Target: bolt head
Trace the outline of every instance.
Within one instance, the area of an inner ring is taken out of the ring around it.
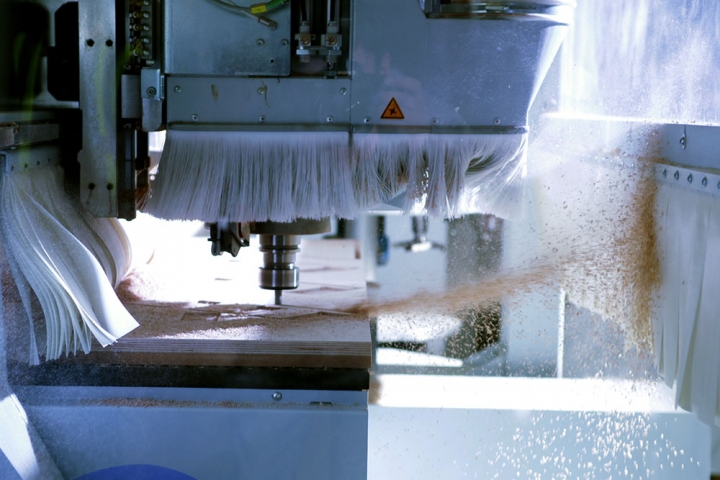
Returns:
[[[174,91],[177,93],[180,93],[182,90],[181,86],[178,85],[174,87]]]
[[[282,393],[278,392],[274,392],[272,395],[272,399],[275,401],[281,401],[283,397]]]
[[[155,96],[157,92],[156,88],[152,86],[149,86],[146,91],[149,97],[150,96]]]
[[[193,114],[191,118],[192,118],[192,121],[196,121],[195,122],[199,120],[199,116],[197,114]]]
[[[290,42],[286,39],[282,39],[281,41],[281,45],[283,46],[287,46],[289,43]]]
[[[331,123],[334,122],[334,117],[332,116],[327,116],[326,121],[327,123]]]
[[[363,120],[364,123],[367,124],[371,123],[371,118],[369,117],[365,117]]]
[[[260,38],[256,40],[256,46],[263,46],[265,43],[264,39]]]
[[[266,118],[264,115],[261,115],[259,118],[259,122],[265,122]]]
[[[343,88],[340,89],[340,93],[343,95],[346,95],[347,93],[347,89],[343,87]]]

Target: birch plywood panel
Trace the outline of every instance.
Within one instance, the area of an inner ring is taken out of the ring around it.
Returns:
[[[367,317],[343,314],[335,310],[363,301],[366,295],[364,273],[359,244],[351,240],[316,240],[303,242],[298,263],[301,270],[300,289],[283,294],[284,306],[260,305],[251,303],[233,304],[207,299],[212,289],[204,289],[203,298],[189,298],[187,302],[166,302],[149,299],[126,302],[126,307],[140,324],[138,328],[111,346],[76,358],[81,362],[121,364],[186,365],[331,368],[369,368],[371,350],[369,324]],[[238,281],[226,277],[214,279],[222,286],[222,292],[232,291],[234,282],[238,291],[248,296],[248,289],[259,287],[248,286],[247,277],[257,278],[257,266],[251,261],[233,266],[248,271],[237,276]],[[197,269],[188,269],[189,274],[197,275]],[[178,275],[174,281],[184,282]]]

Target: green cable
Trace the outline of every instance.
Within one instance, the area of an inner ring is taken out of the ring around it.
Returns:
[[[286,4],[290,0],[271,0],[267,2],[255,4],[250,6],[250,12],[255,15],[273,10]]]

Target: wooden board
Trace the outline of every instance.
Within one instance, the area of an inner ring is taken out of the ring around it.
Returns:
[[[145,299],[126,302],[126,307],[141,326],[108,348],[97,348],[88,355],[78,355],[68,361],[87,363],[142,365],[165,365],[334,368],[370,368],[371,347],[368,317],[348,315],[333,310],[364,301],[366,292],[363,266],[357,242],[350,240],[313,240],[302,242],[298,265],[300,269],[300,289],[283,294],[284,306],[250,303],[239,304],[223,302],[235,290],[238,299],[267,298],[256,284],[258,263],[253,261],[231,262],[232,275],[216,275],[212,281],[219,287],[215,290],[208,284],[184,302],[176,301]],[[211,278],[205,270],[216,267],[215,263],[204,268],[194,265],[184,270],[185,274],[164,278],[165,282],[177,282],[178,288],[165,284],[161,291],[180,291],[198,277]]]

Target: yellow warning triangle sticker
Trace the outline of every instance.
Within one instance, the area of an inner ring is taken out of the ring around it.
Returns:
[[[380,119],[396,119],[401,120],[405,118],[395,98],[393,97],[385,109]]]

